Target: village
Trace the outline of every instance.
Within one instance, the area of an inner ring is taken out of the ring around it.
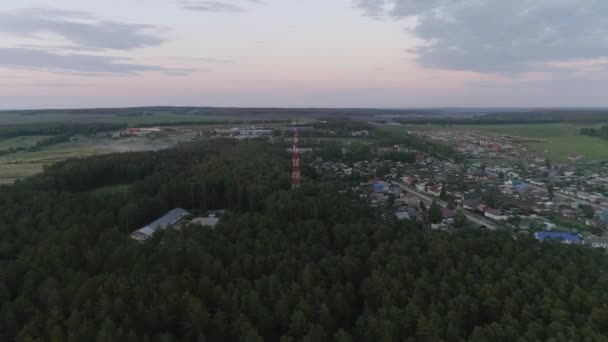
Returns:
[[[350,162],[340,161],[327,161],[317,158],[311,163],[317,175],[330,179],[341,179],[345,181],[346,190],[367,200],[371,206],[382,210],[384,219],[415,220],[425,223],[430,229],[447,230],[467,227],[508,230],[517,235],[531,235],[540,240],[555,239],[571,244],[582,244],[592,247],[607,248],[608,244],[606,233],[608,226],[608,198],[602,194],[608,173],[590,172],[573,165],[553,165],[545,159],[526,154],[524,160],[512,158],[497,158],[509,153],[512,157],[522,152],[522,147],[509,142],[507,138],[485,138],[466,136],[458,136],[457,144],[459,151],[469,156],[464,163],[458,163],[453,160],[445,160],[398,145],[374,149],[371,160]],[[412,154],[416,157],[406,162],[387,158],[395,153]],[[467,138],[476,142],[463,143]],[[457,138],[444,136],[442,140]]]

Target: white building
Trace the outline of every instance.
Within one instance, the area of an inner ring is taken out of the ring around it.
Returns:
[[[209,216],[211,217],[202,217],[196,218],[189,222],[192,224],[203,226],[214,227],[219,223],[220,218],[213,216]]]
[[[584,240],[585,245],[586,245],[593,248],[601,248],[608,249],[608,237],[602,237],[592,236],[585,239]]]
[[[491,209],[486,209],[484,213],[484,216],[488,218],[492,219],[496,221],[507,221],[509,217],[502,212],[497,210]]]

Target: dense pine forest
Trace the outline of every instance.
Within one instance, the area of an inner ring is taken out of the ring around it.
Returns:
[[[529,238],[514,239],[510,234],[463,230],[452,233],[424,231],[417,222],[401,223],[383,221],[362,202],[336,190],[333,185],[306,178],[302,189],[290,190],[290,157],[283,149],[261,142],[218,141],[185,145],[159,152],[113,154],[55,164],[39,175],[0,189],[0,341],[388,341],[608,341],[608,282],[606,252],[550,243],[541,244]],[[192,226],[161,232],[141,245],[127,235],[175,207],[202,211],[226,208],[227,212],[215,229]],[[103,191],[121,185],[121,191]]]

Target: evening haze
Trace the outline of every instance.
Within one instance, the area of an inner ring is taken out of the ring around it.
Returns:
[[[454,106],[472,107],[585,106],[595,107],[608,106],[608,20],[608,0],[594,0],[247,0],[213,1],[191,0],[4,0],[0,4],[0,109],[61,107],[65,108],[169,105],[184,106],[359,107],[431,107]]]

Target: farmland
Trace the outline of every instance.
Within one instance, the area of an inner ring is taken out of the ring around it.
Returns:
[[[0,139],[0,151],[15,149],[26,148],[34,146],[38,142],[50,137],[45,135],[35,135],[31,136],[21,136],[10,138],[4,139]]]
[[[114,140],[106,138],[83,137],[77,140],[64,143],[43,148],[37,151],[24,151],[0,156],[0,184],[8,184],[13,182],[18,179],[33,175],[42,171],[45,165],[49,165],[56,162],[72,158],[77,158],[115,152],[156,150],[173,146],[176,142],[169,140],[151,140],[139,138],[134,138]],[[15,138],[0,140],[0,145],[7,144],[7,140],[14,145]],[[18,137],[21,138],[34,138],[32,137]]]

